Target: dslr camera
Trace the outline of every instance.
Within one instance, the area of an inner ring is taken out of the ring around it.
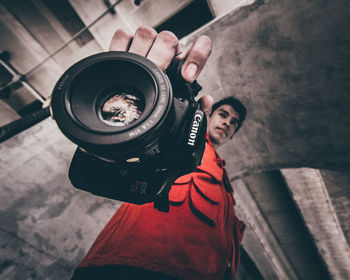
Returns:
[[[136,204],[153,202],[156,209],[167,212],[169,205],[168,196],[172,183],[179,177],[191,172],[200,164],[205,146],[206,118],[195,99],[201,88],[197,82],[189,83],[181,77],[181,63],[175,59],[165,73],[149,60],[136,54],[125,52],[106,52],[90,56],[74,64],[61,76],[53,90],[51,105],[51,113],[63,134],[78,146],[70,164],[69,177],[73,186],[96,195]]]

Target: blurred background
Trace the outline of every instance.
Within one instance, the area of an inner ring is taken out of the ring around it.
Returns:
[[[0,193],[0,279],[69,279],[74,269],[82,259],[99,232],[121,203],[117,201],[96,197],[72,187],[67,177],[67,171],[75,146],[62,135],[43,104],[47,101],[57,80],[69,66],[88,55],[106,51],[115,30],[121,27],[133,32],[141,25],[147,24],[159,31],[166,29],[174,32],[180,39],[185,48],[201,33],[212,38],[214,49],[209,61],[198,80],[204,87],[203,93],[212,95],[215,100],[232,95],[240,99],[248,109],[247,121],[237,135],[218,151],[224,159],[235,192],[237,213],[247,225],[237,279],[350,279],[350,86],[350,4],[345,0],[332,1],[320,0],[254,0],[123,0],[119,1],[107,0],[2,0],[0,4]]]

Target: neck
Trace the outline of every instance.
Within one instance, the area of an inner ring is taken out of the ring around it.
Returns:
[[[216,150],[220,145],[219,144],[212,141],[212,145]]]
[[[221,145],[214,140],[216,139],[214,139],[209,136],[209,141],[210,139],[211,144],[214,148],[215,149],[216,149]]]

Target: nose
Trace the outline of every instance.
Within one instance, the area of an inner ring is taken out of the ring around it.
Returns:
[[[229,127],[229,123],[228,119],[224,119],[223,122],[223,124],[227,127]]]

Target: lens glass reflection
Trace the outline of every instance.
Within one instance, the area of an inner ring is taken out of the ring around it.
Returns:
[[[123,93],[118,93],[113,96],[106,101],[102,106],[101,111],[102,121],[110,125],[115,126],[121,127],[126,126],[132,123],[141,117],[144,109],[144,103],[142,99],[138,95],[131,93],[121,92]]]

